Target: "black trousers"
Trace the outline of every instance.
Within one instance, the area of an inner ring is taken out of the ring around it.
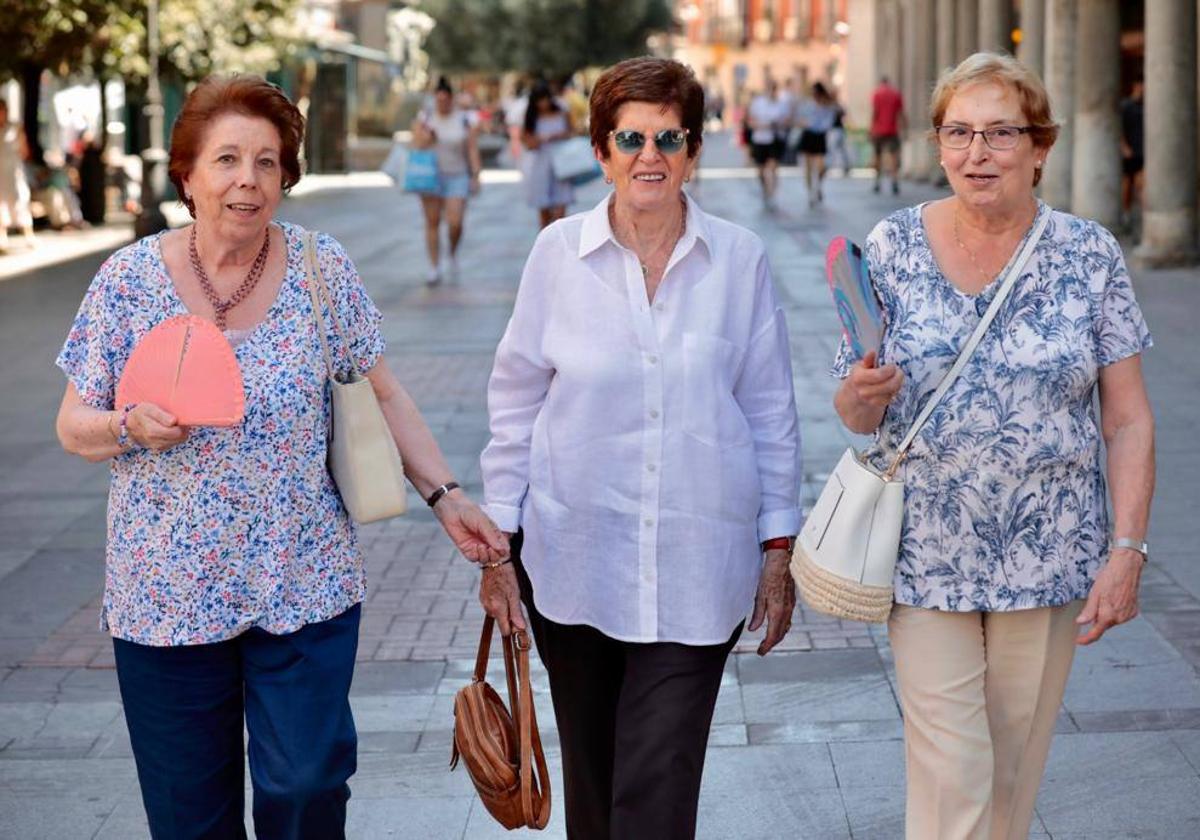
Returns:
[[[531,584],[519,560],[520,534],[513,541],[514,561],[538,654],[547,669],[562,752],[566,828],[569,840],[693,840],[695,832],[699,793],[709,730],[725,663],[743,628],[740,624],[726,643],[702,646],[673,643],[633,643],[616,640],[587,625],[564,625],[545,618],[534,606]]]

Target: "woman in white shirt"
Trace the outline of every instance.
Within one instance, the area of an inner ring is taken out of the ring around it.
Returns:
[[[480,599],[505,633],[526,627],[521,601],[548,672],[563,755],[567,831],[573,838],[692,838],[707,738],[724,664],[751,609],[750,630],[768,624],[760,655],[775,645],[790,625],[795,593],[787,571],[790,539],[798,530],[799,439],[786,326],[775,297],[763,245],[755,234],[704,212],[681,191],[700,157],[704,91],[686,65],[666,59],[637,58],[617,64],[598,80],[591,98],[591,139],[613,192],[592,210],[555,223],[541,233],[526,264],[511,321],[497,351],[488,394],[492,438],[481,458],[489,515],[511,538],[515,560],[484,568]]]

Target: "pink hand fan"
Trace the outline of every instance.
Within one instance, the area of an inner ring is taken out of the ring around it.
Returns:
[[[243,382],[233,349],[219,329],[209,321],[194,315],[182,315],[170,318],[154,327],[135,347],[124,369],[117,387],[116,404],[119,408],[132,403],[151,403],[173,414],[181,425],[225,427],[241,423],[244,413]]]

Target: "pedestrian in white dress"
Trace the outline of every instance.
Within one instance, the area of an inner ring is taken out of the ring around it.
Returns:
[[[573,136],[574,132],[569,113],[555,97],[546,82],[538,82],[531,91],[524,118],[522,141],[528,153],[525,157],[524,168],[529,204],[538,210],[540,227],[544,228],[565,215],[566,207],[575,200],[573,186],[567,181],[557,178],[554,173],[552,159],[554,145]]]
[[[32,246],[36,243],[33,232],[33,223],[30,205],[30,192],[24,169],[22,152],[23,136],[19,124],[8,122],[8,103],[0,98],[0,252],[6,250],[8,242],[8,228],[20,226],[27,242]]]

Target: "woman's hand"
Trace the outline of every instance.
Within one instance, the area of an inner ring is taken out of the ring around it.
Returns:
[[[515,568],[509,563],[504,565],[483,570],[480,585],[480,601],[486,613],[497,621],[502,635],[507,636],[514,630],[526,630],[527,625],[521,608],[519,586]]]
[[[188,440],[190,430],[186,427],[180,426],[174,416],[158,406],[148,403],[139,403],[129,412],[125,422],[129,438],[134,442],[145,448],[160,452],[165,451]]]
[[[861,434],[870,434],[878,428],[887,407],[900,391],[904,380],[904,374],[894,363],[877,368],[877,353],[871,350],[860,362],[854,364],[835,396],[834,403],[837,412],[849,430]]]
[[[469,194],[472,196],[477,196],[480,192],[480,176],[477,172],[470,175],[469,184]]]
[[[458,488],[446,494],[434,507],[434,512],[445,531],[463,555],[475,563],[494,563],[509,557],[508,541],[486,514]]]
[[[1117,548],[1110,553],[1109,560],[1098,573],[1083,609],[1075,623],[1081,626],[1091,624],[1091,629],[1075,638],[1078,645],[1088,645],[1102,637],[1105,632],[1112,627],[1130,621],[1139,614],[1138,594],[1144,559],[1140,553],[1131,549]]]
[[[753,632],[761,626],[765,617],[767,624],[767,633],[757,650],[758,655],[765,656],[784,636],[790,627],[796,600],[795,587],[789,568],[790,554],[786,549],[771,549],[765,552],[765,559],[751,619],[747,629]]]
[[[899,392],[905,379],[903,373],[897,365],[891,363],[877,368],[877,353],[870,350],[860,362],[854,364],[847,379],[853,398],[864,405],[879,409],[886,408]]]

